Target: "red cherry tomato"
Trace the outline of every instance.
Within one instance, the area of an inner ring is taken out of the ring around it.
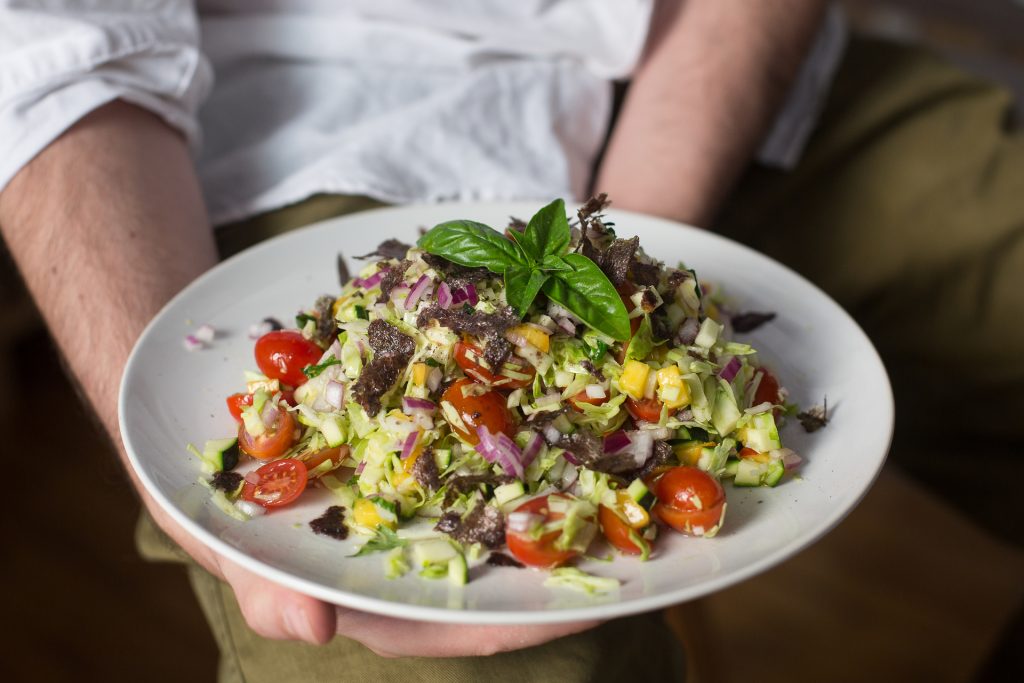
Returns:
[[[479,438],[476,432],[477,426],[484,425],[493,434],[503,432],[511,438],[514,434],[515,424],[506,404],[506,400],[498,391],[486,390],[484,386],[465,378],[455,381],[444,393],[441,400],[451,403],[469,431],[465,431],[453,424],[451,429],[472,445],[479,443]],[[463,388],[467,388],[468,394],[464,394]]]
[[[699,468],[687,466],[670,468],[655,481],[653,491],[658,500],[652,511],[657,517],[677,531],[688,535],[703,536],[721,523],[726,502],[725,493],[718,481]]]
[[[250,435],[243,424],[239,426],[238,443],[241,450],[258,459],[268,459],[280,456],[292,446],[295,440],[295,421],[291,413],[282,407],[278,412],[278,417],[273,426],[269,427],[265,433],[256,437]]]
[[[637,400],[630,397],[625,400],[626,409],[635,420],[640,420],[648,422],[657,423],[661,419],[662,402],[655,397],[648,399]]]
[[[593,398],[587,395],[586,391],[584,390],[572,396],[568,399],[575,409],[580,410],[579,405],[584,403],[596,406],[606,403],[609,399],[606,393],[605,397],[597,398]]]
[[[240,423],[242,422],[242,412],[243,408],[252,404],[253,398],[251,394],[237,393],[227,397],[226,402],[230,413],[235,420]]]
[[[764,368],[760,368],[756,371],[762,376],[755,395],[754,406],[765,402],[778,404],[782,402],[779,395],[779,384],[777,379],[771,372]]]
[[[482,351],[478,346],[462,341],[455,343],[454,354],[456,363],[468,376],[478,381],[494,385],[495,389],[513,389],[526,387],[532,385],[535,372],[535,367],[524,361],[520,361],[514,357],[510,357],[506,364],[512,365],[515,372],[530,376],[526,379],[509,377],[501,374],[496,374],[491,370],[482,366]]]
[[[579,552],[571,549],[559,550],[553,546],[561,532],[556,530],[535,538],[528,532],[516,532],[506,530],[506,543],[511,554],[525,565],[543,568],[552,568],[562,565],[578,556]],[[542,524],[562,518],[563,514],[549,510],[548,500],[552,497],[567,497],[560,494],[550,494],[523,503],[514,511],[541,515],[544,519]]]
[[[308,471],[311,471],[322,464],[327,461],[331,461],[333,466],[337,466],[349,455],[350,447],[344,444],[338,447],[326,448],[311,454],[302,459]]]
[[[247,476],[241,495],[243,499],[269,508],[285,506],[297,499],[306,487],[308,479],[306,467],[301,461],[290,458],[269,462],[255,470],[257,481],[251,483],[252,473]]]
[[[268,332],[257,340],[254,351],[256,361],[259,368],[266,376],[280,381],[293,387],[303,384],[308,379],[302,372],[304,367],[317,363],[324,351],[316,344],[306,339],[298,331],[284,330]]]
[[[635,555],[640,555],[644,550],[634,542],[632,536],[638,536],[638,532],[631,527],[615,510],[602,504],[599,508],[599,520],[602,533],[611,544],[623,553]]]

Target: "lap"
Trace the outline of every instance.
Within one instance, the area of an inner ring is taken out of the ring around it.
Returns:
[[[720,230],[784,262],[814,281],[850,311],[876,344],[893,380],[897,409],[896,460],[1001,531],[1021,541],[1020,525],[1005,517],[1004,498],[992,495],[992,480],[1022,468],[1017,441],[1024,433],[1024,218],[1024,136],[1009,126],[1010,98],[1006,92],[921,51],[876,41],[856,40],[851,44],[820,125],[799,167],[791,173],[754,168],[739,186],[722,218]]]

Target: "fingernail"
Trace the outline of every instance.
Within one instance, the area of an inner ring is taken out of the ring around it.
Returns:
[[[305,611],[301,607],[294,605],[286,607],[283,617],[286,629],[294,638],[308,642],[313,644],[314,641],[311,624]]]

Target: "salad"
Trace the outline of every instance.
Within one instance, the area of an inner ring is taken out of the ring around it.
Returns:
[[[309,529],[341,540],[354,533],[364,539],[357,554],[382,553],[389,578],[413,572],[464,584],[475,562],[552,569],[551,581],[595,592],[614,580],[590,576],[569,566],[578,558],[607,548],[645,560],[657,552],[659,532],[711,538],[728,523],[726,487],[776,486],[801,460],[780,441],[777,421],[789,412],[785,391],[751,346],[729,338],[771,320],[772,314],[732,314],[721,296],[686,267],[668,267],[644,252],[636,237],[621,238],[601,214],[608,202],[602,194],[583,205],[571,225],[562,199],[543,208],[527,223],[513,219],[503,233],[470,220],[443,223],[424,233],[415,246],[389,240],[363,258],[368,264],[335,295],[324,296],[298,315],[294,330],[268,319],[258,331],[254,352],[259,372],[247,372],[245,389],[226,399],[238,435],[189,449],[202,460],[214,500],[228,514],[244,520],[293,503],[312,487],[326,487],[335,501]]]

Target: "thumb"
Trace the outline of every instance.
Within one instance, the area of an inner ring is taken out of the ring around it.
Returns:
[[[299,640],[314,644],[324,644],[330,641],[335,632],[335,619],[334,608],[321,601],[286,588],[259,576],[224,558],[219,558],[218,564],[223,577],[233,589],[245,620],[254,631],[265,638],[280,640]]]

